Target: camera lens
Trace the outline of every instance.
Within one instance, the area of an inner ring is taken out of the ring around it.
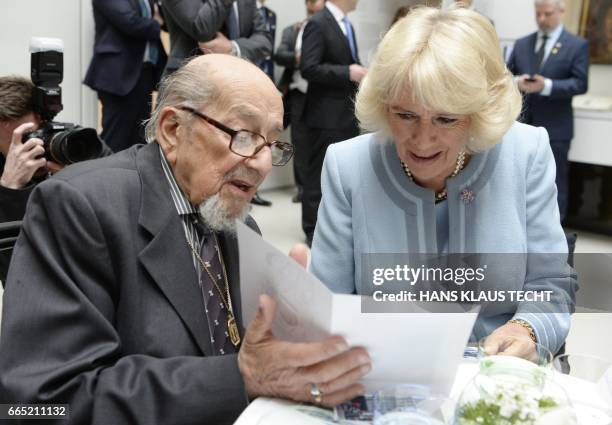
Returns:
[[[99,157],[102,151],[102,145],[94,129],[77,126],[73,128],[55,133],[49,143],[49,151],[51,159],[56,162],[66,165]]]

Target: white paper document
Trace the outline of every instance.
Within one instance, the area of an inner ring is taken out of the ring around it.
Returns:
[[[277,302],[278,308],[272,332],[279,338],[291,341],[314,341],[333,335],[342,335],[351,346],[365,347],[372,359],[372,370],[363,381],[369,394],[385,385],[405,383],[428,385],[434,392],[448,396],[472,328],[478,313],[430,313],[404,302],[403,311],[415,311],[398,313],[362,313],[362,296],[354,295],[334,294],[322,283],[292,259],[269,244],[244,224],[239,223],[238,232],[242,310],[242,316],[245,327],[255,317],[258,307],[258,299],[261,294],[268,294]],[[369,298],[363,302],[374,302]]]

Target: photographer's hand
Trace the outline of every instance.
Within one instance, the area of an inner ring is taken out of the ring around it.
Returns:
[[[12,189],[20,189],[26,186],[30,181],[37,170],[46,166],[47,162],[44,157],[44,153],[43,140],[34,138],[22,143],[23,134],[35,129],[36,125],[33,123],[25,123],[17,127],[13,132],[11,142],[6,156],[6,160],[3,173],[0,179],[0,185]]]

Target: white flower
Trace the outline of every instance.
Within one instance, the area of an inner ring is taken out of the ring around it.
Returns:
[[[539,418],[535,421],[534,425],[577,425],[577,421],[576,417],[571,408],[567,407],[562,407],[560,408],[553,409],[545,413]]]

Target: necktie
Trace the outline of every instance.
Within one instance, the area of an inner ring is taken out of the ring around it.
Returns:
[[[545,54],[547,41],[549,37],[548,37],[547,33],[542,36],[542,42],[540,47],[537,53],[537,71],[540,71],[543,61]]]
[[[235,2],[231,5],[226,24],[228,34],[227,35],[230,40],[234,40],[240,38],[240,32],[238,18],[235,8]]]
[[[231,342],[229,338],[228,327],[228,313],[220,294],[219,289],[223,290],[225,299],[229,303],[226,291],[223,268],[219,259],[218,248],[216,239],[212,233],[204,233],[200,251],[200,255],[210,273],[203,269],[201,273],[200,286],[202,293],[207,316],[211,333],[211,340],[215,353],[222,355],[235,353],[236,349]],[[211,276],[215,279],[216,285],[212,283]]]
[[[357,56],[357,52],[353,31],[352,26],[346,15],[342,20],[344,24],[346,31],[346,36],[347,36],[351,52],[351,53],[354,63],[359,63]]]

